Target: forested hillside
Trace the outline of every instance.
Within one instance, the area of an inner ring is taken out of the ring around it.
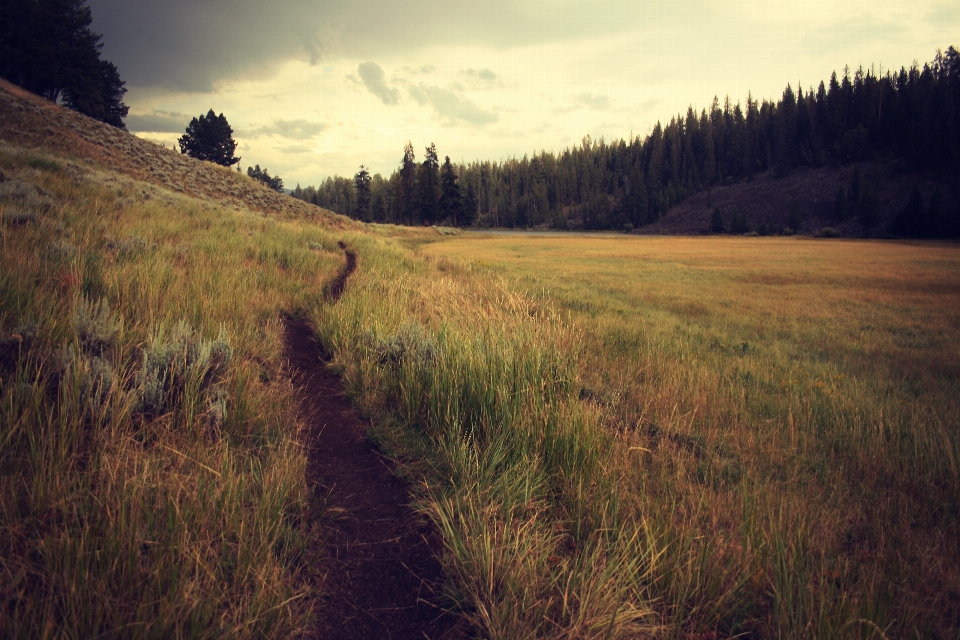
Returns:
[[[399,167],[389,178],[362,170],[353,178],[333,176],[317,187],[297,188],[293,195],[365,221],[397,223],[597,229],[632,229],[658,222],[673,206],[709,188],[753,180],[759,173],[780,179],[800,169],[867,164],[874,169],[846,171],[839,187],[833,182],[828,198],[837,223],[855,224],[859,234],[888,233],[908,237],[956,237],[960,232],[955,194],[915,192],[912,196],[877,198],[883,172],[875,168],[892,165],[917,175],[948,174],[954,184],[960,156],[960,54],[951,46],[928,63],[898,70],[849,69],[805,90],[787,85],[778,101],[757,100],[748,94],[745,104],[714,100],[710,108],[673,116],[665,126],[658,123],[647,136],[608,142],[585,137],[581,144],[556,153],[542,151],[522,158],[454,165],[448,159],[441,165],[433,144],[419,163],[408,143]],[[758,229],[749,221],[737,220],[733,208],[714,214],[722,224],[711,227],[718,231],[750,232]],[[781,233],[786,225],[777,224],[770,232]]]

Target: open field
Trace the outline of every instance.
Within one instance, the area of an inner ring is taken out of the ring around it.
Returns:
[[[442,236],[428,233],[391,243],[356,238],[363,267],[339,305],[316,318],[323,341],[335,348],[346,381],[363,408],[389,425],[380,434],[421,482],[421,504],[444,533],[454,598],[482,632],[494,637],[626,637],[639,634],[669,637],[718,637],[742,633],[762,637],[954,637],[960,625],[958,523],[958,374],[960,370],[960,250],[954,245],[806,241],[797,239],[555,238],[512,236]]]
[[[580,333],[575,366],[577,383],[617,441],[612,455],[620,471],[621,502],[644,521],[661,554],[651,588],[674,622],[684,629],[736,633],[760,624],[766,634],[792,636],[851,635],[858,619],[870,620],[893,636],[947,637],[957,631],[960,613],[960,491],[960,247],[953,245],[713,238],[590,239],[462,236],[423,246],[436,268],[480,268],[553,311]]]

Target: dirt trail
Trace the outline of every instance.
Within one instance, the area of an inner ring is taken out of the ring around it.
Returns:
[[[326,551],[323,556],[321,598],[316,637],[327,639],[387,638],[392,639],[459,638],[455,617],[430,604],[442,579],[441,569],[428,542],[432,536],[431,528],[408,507],[409,495],[391,470],[391,464],[381,456],[367,438],[366,428],[347,399],[340,378],[325,366],[312,332],[304,320],[288,319],[285,332],[285,353],[300,393],[300,413],[307,425],[306,440],[310,445],[308,478],[326,513],[323,532]],[[356,265],[356,256],[340,243],[346,254],[346,263],[328,289],[330,297],[337,300]]]

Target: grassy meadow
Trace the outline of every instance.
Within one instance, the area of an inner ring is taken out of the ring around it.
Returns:
[[[324,287],[343,261],[335,240],[316,223],[272,218],[168,191],[80,161],[5,145],[0,146],[0,521],[0,638],[226,637],[292,637],[308,627],[313,604],[308,532],[313,522],[289,377],[282,372],[282,313],[298,313],[320,303]]]
[[[955,637],[960,628],[959,467],[960,455],[960,249],[953,245],[735,238],[611,238],[425,234],[396,241],[355,238],[362,265],[338,307],[322,308],[314,320],[363,410],[379,417],[380,435],[420,485],[419,502],[443,533],[452,599],[485,636],[494,637],[831,637]]]
[[[666,238],[492,235],[352,224],[327,216],[271,215],[141,182],[89,162],[1,143],[0,148],[0,439],[0,637],[295,637],[306,633],[317,611],[312,540],[322,519],[306,483],[293,392],[282,358],[283,314],[303,314],[311,322],[383,450],[410,482],[416,506],[439,529],[447,605],[467,620],[474,636],[488,638],[956,638],[960,630],[960,249],[955,245],[769,238]],[[358,253],[358,267],[337,304],[324,300],[324,291],[343,261],[339,240]]]

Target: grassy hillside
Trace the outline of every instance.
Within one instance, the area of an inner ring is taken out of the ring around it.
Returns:
[[[356,228],[355,223],[333,213],[278,193],[236,171],[211,163],[199,162],[172,149],[167,149],[118,129],[56,105],[0,79],[0,118],[4,140],[24,147],[41,149],[109,168],[135,179],[195,198],[215,201],[219,206],[289,217],[301,217],[330,228]]]
[[[0,90],[4,112],[0,153],[0,556],[3,637],[289,637],[307,628],[313,606],[307,538],[312,520],[289,378],[281,371],[282,316],[320,305],[324,286],[338,270],[343,257],[328,229],[343,224],[333,214],[272,205],[278,199],[244,177],[187,159],[69,112]]]

